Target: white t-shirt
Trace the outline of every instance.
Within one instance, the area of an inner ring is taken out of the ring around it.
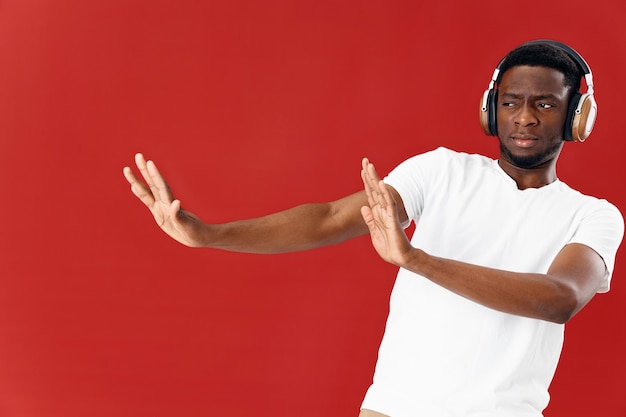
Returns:
[[[380,349],[373,382],[361,407],[397,417],[539,417],[549,401],[548,387],[553,377],[563,344],[563,325],[498,312],[461,297],[412,272],[400,268],[391,296],[389,316]],[[519,190],[514,180],[501,169],[497,161],[480,155],[472,155],[439,148],[433,151],[408,159],[392,171],[384,180],[400,193],[408,215],[417,225],[410,243],[432,255],[509,271],[545,273],[558,252],[569,243],[584,243],[601,255],[607,267],[607,273],[600,292],[608,292],[616,253],[624,232],[623,218],[617,208],[605,200],[581,194],[558,180],[544,187]]]

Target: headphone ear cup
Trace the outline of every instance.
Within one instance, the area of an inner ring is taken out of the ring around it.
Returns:
[[[572,119],[570,123],[566,123],[566,129],[569,127],[570,132],[569,139],[577,142],[584,142],[590,134],[595,122],[597,114],[597,105],[592,94],[588,93],[583,94],[577,94],[576,98],[575,107],[570,106],[571,113],[568,114],[568,119]]]
[[[581,94],[577,92],[572,97],[569,103],[568,108],[567,115],[564,126],[563,138],[567,141],[573,141],[572,132],[573,120],[575,115],[576,109],[578,106],[581,98]]]
[[[497,91],[494,89],[489,89],[484,92],[481,102],[479,115],[480,119],[480,125],[484,133],[489,136],[497,136],[496,108],[497,104]]]

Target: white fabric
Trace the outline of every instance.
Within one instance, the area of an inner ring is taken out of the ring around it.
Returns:
[[[416,274],[400,268],[391,297],[389,315],[380,351],[373,382],[366,395],[361,407],[396,417],[541,417],[549,399],[548,388],[556,368],[563,342],[563,325],[501,313],[460,297]],[[478,155],[470,155],[440,148],[404,161],[384,179],[399,192],[409,216],[417,224],[411,243],[432,255],[510,271],[545,273],[556,255],[566,244],[574,242],[588,245],[602,256],[608,268],[601,292],[608,291],[616,252],[623,236],[624,220],[616,207],[606,201],[579,193],[558,180],[542,188],[519,190],[514,181],[499,166],[497,161]]]

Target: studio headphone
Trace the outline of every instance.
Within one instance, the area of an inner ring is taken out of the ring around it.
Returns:
[[[574,93],[570,101],[563,134],[565,140],[569,141],[582,142],[589,136],[593,127],[597,113],[597,106],[593,94],[593,79],[591,70],[582,56],[569,46],[553,40],[534,40],[521,45],[544,44],[550,45],[566,53],[576,64],[584,78],[588,90],[584,93],[578,92]],[[495,70],[488,88],[482,96],[479,112],[481,129],[489,136],[497,136],[497,123],[496,114],[498,93],[496,84],[499,80],[500,69],[506,58],[500,61]]]

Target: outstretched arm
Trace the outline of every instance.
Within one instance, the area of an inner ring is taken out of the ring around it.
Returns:
[[[130,167],[125,167],[123,171],[134,195],[145,204],[161,229],[178,242],[191,247],[208,247],[241,252],[264,253],[281,253],[308,249],[341,242],[347,239],[366,234],[368,230],[360,214],[360,207],[367,203],[365,192],[361,191],[333,202],[306,204],[266,216],[220,224],[203,223],[196,215],[183,209],[154,163],[146,160],[142,154],[137,154],[134,159],[143,181],[135,175]]]
[[[380,179],[374,167],[368,160],[364,158],[362,173],[364,188],[368,197],[368,205],[361,209],[363,217],[369,229],[373,245],[381,257],[386,261],[421,275],[457,294],[483,305],[503,312],[560,323],[566,322],[588,303],[598,289],[606,273],[604,261],[593,249],[581,244],[568,244],[560,251],[546,274],[521,273],[499,270],[432,256],[412,246],[401,229],[396,200]]]

